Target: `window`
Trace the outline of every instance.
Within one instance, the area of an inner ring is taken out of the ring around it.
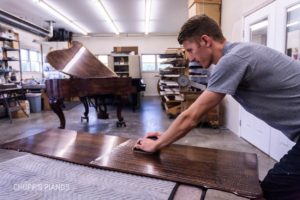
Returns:
[[[268,23],[268,19],[264,19],[256,23],[251,25],[250,28],[250,41],[256,43],[263,45],[267,45],[267,39]]]
[[[108,55],[98,55],[97,58],[106,66],[108,66]]]
[[[169,66],[169,64],[165,64],[162,62],[164,62],[168,59],[161,59],[159,56],[159,54],[146,54],[142,55],[142,71],[147,72],[147,71],[149,72],[160,71],[158,70],[163,69]]]
[[[30,66],[29,57],[28,50],[21,49],[21,61],[22,71],[30,71]]]
[[[21,63],[22,71],[28,71],[41,72],[41,56],[40,52],[27,49],[21,49]]]
[[[286,42],[286,54],[296,60],[300,60],[300,51],[299,53],[300,47],[300,38],[299,40],[300,32],[300,4],[297,4],[287,9],[287,22],[286,29],[287,35],[286,33],[287,38]]]

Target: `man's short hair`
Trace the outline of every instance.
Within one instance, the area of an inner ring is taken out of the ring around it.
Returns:
[[[222,31],[217,23],[212,19],[206,15],[196,15],[187,20],[183,26],[181,28],[180,32],[178,36],[178,40],[179,44],[181,44],[185,41],[191,39],[195,39],[193,38],[198,37],[203,35],[207,35],[211,37],[215,40],[221,42],[223,42],[225,39],[223,35]]]

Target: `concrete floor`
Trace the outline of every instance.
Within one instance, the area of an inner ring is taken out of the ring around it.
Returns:
[[[96,118],[94,109],[91,109],[90,114],[90,120],[88,124],[80,122],[80,117],[84,109],[81,104],[68,111],[64,111],[67,120],[66,129],[85,131],[92,133],[100,133],[119,136],[136,139],[143,136],[150,131],[163,131],[170,125],[173,119],[169,119],[161,107],[159,97],[143,97],[141,107],[134,113],[129,106],[123,110],[123,115],[127,123],[127,127],[117,128],[115,122],[117,121],[115,108],[109,108],[110,119],[106,120],[100,120]],[[258,156],[259,174],[259,178],[263,179],[269,169],[273,167],[275,161],[265,154],[253,146],[226,129],[216,129],[202,128],[198,127],[191,131],[188,135],[177,142],[179,144],[212,148],[245,152],[256,153]],[[58,117],[51,111],[47,111],[40,113],[31,113],[29,118],[14,119],[12,124],[10,124],[8,118],[0,119],[0,144],[29,136],[40,132],[50,128],[54,128],[58,127],[59,123]],[[26,154],[18,152],[0,149],[0,162],[11,159],[18,156]]]

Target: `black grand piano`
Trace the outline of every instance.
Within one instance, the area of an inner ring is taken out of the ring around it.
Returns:
[[[47,57],[48,62],[57,70],[69,75],[71,79],[54,79],[46,80],[46,90],[50,105],[54,112],[58,115],[60,122],[59,128],[63,129],[65,128],[66,120],[62,108],[64,98],[79,97],[84,106],[85,111],[80,121],[86,120],[89,121],[89,107],[90,105],[94,106],[97,112],[98,118],[107,119],[108,117],[106,105],[104,100],[107,95],[112,95],[116,97],[117,105],[117,116],[118,120],[116,123],[117,127],[127,126],[121,113],[124,100],[128,98],[128,96],[132,95],[134,100],[133,103],[135,105],[138,92],[145,90],[145,86],[141,83],[140,79],[133,79],[129,77],[119,77],[112,71],[104,65],[87,49],[81,44],[81,43],[73,41],[70,49],[53,51],[48,54]]]

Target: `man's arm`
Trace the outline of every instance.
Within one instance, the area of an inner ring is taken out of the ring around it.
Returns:
[[[196,127],[203,115],[220,103],[223,98],[224,98],[225,94],[217,93],[209,91],[204,91],[190,107],[179,115],[166,131],[160,136],[158,140],[154,141],[146,138],[139,139],[135,147],[141,149],[145,151],[152,152],[156,151],[174,142],[184,136],[192,129]]]

